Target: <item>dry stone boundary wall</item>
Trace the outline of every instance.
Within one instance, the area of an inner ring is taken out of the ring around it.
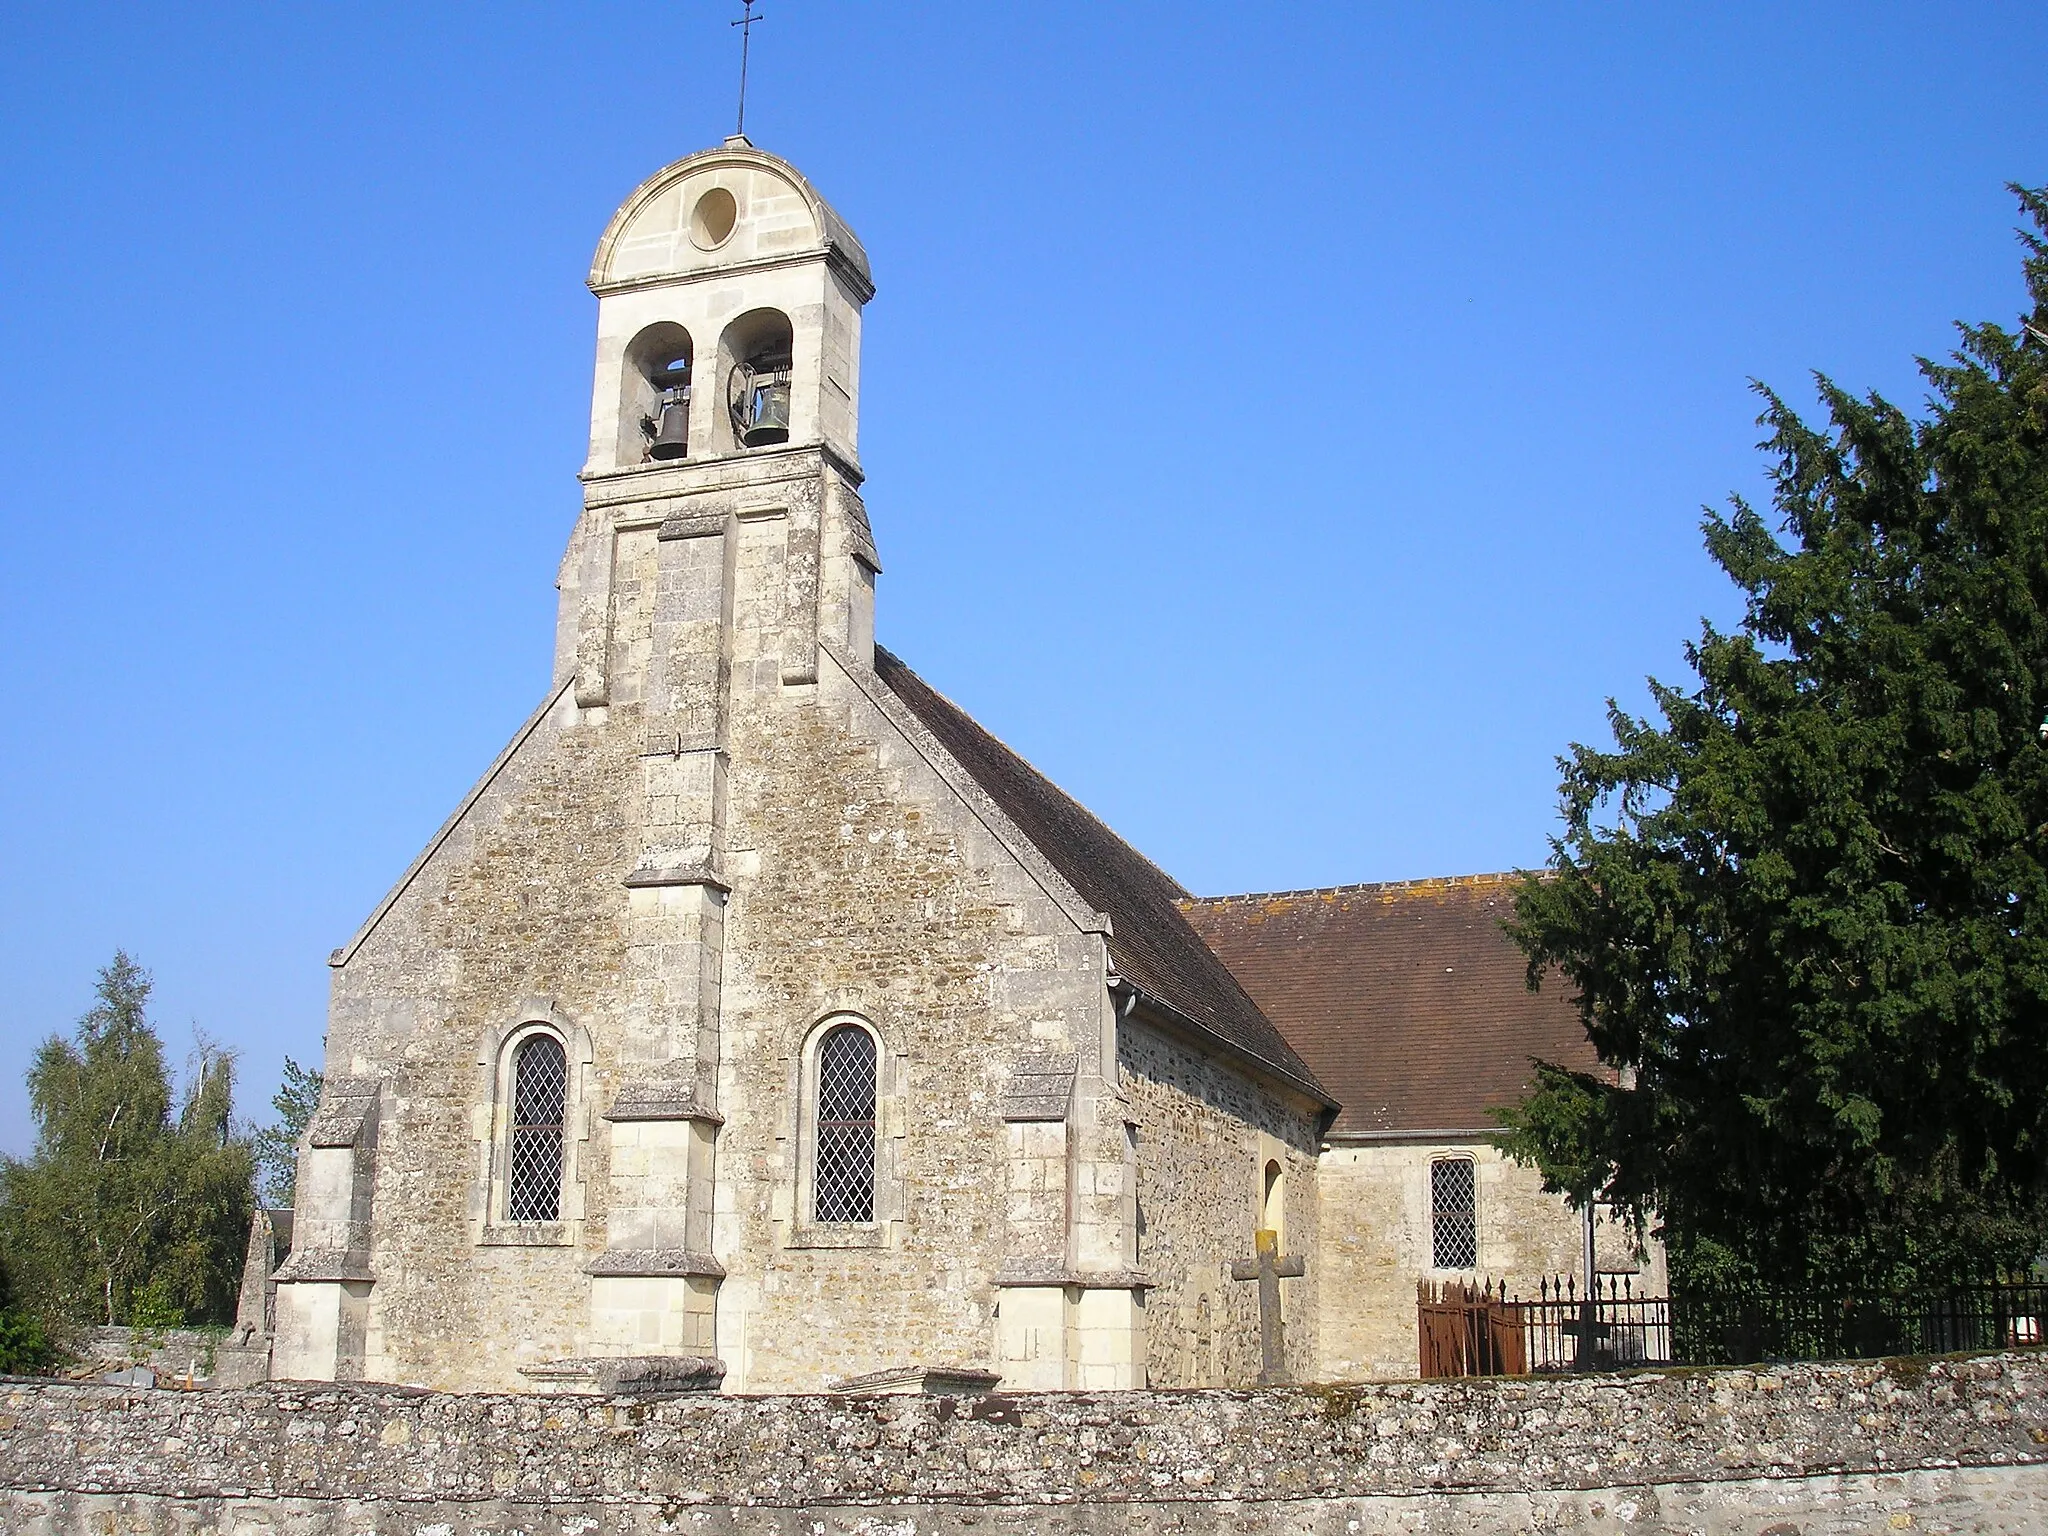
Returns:
[[[293,1385],[192,1393],[8,1380],[0,1389],[0,1528],[30,1536],[117,1533],[469,1536],[473,1533],[725,1533],[1152,1532],[1319,1533],[1702,1532],[1776,1536],[1839,1531],[2048,1531],[2048,1358],[2024,1352],[1977,1359],[1858,1363],[1738,1371],[1220,1391],[944,1397],[689,1397],[664,1401],[439,1394],[393,1388]]]

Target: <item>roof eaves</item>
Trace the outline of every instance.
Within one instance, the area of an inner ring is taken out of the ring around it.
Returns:
[[[1496,1125],[1487,1127],[1465,1127],[1402,1129],[1367,1131],[1352,1130],[1332,1131],[1325,1134],[1324,1140],[1332,1144],[1464,1141],[1481,1141],[1490,1140],[1502,1134],[1503,1127]]]
[[[1532,873],[1542,878],[1546,871],[1509,870],[1505,871],[1375,882],[1363,882],[1300,889],[1222,894],[1189,898],[1188,905],[1218,907],[1229,904],[1326,897],[1377,896],[1392,898],[1516,885]]]
[[[1194,1036],[1204,1043],[1256,1069],[1259,1073],[1312,1099],[1333,1115],[1342,1108],[1312,1077],[1303,1076],[1246,1048],[1191,1016],[1185,1011],[1125,976],[1111,977],[1111,990],[1122,989],[1135,1002],[1168,1026]]]

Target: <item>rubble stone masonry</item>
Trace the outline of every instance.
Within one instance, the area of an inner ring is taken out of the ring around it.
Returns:
[[[1314,1249],[1317,1216],[1315,1106],[1260,1085],[1158,1030],[1128,1021],[1119,1033],[1121,1081],[1136,1135],[1138,1267],[1155,1282],[1145,1305],[1149,1384],[1156,1387],[1228,1386],[1252,1383],[1260,1370],[1260,1325],[1257,1286],[1231,1278],[1231,1262],[1253,1258],[1262,1174],[1268,1162],[1280,1163],[1284,1179],[1276,1213],[1284,1250],[1290,1254]],[[1316,1377],[1316,1290],[1321,1267],[1312,1264],[1303,1278],[1282,1283],[1289,1374],[1297,1380]]]
[[[1971,1359],[1780,1366],[1771,1369],[1215,1391],[965,1397],[693,1396],[662,1401],[431,1393],[384,1387],[277,1383],[233,1392],[148,1391],[16,1380],[0,1383],[0,1528],[22,1536],[104,1533],[470,1536],[486,1532],[656,1533],[1051,1532],[1417,1533],[1638,1532],[1806,1536],[1823,1532],[2033,1533],[2048,1528],[2048,1360],[2030,1352]]]

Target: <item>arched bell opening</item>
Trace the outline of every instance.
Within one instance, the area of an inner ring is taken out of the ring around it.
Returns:
[[[620,461],[624,465],[687,458],[693,366],[693,342],[686,328],[671,322],[660,322],[641,331],[627,347],[622,383]]]
[[[735,447],[743,448],[773,446],[789,441],[791,425],[793,330],[788,317],[775,309],[757,309],[741,315],[728,326],[721,341],[721,359],[725,366],[727,417]]]

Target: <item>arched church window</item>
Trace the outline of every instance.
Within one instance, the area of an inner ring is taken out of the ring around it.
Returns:
[[[1444,1270],[1468,1270],[1477,1267],[1476,1226],[1476,1188],[1475,1165],[1470,1158],[1440,1158],[1430,1164],[1432,1255],[1433,1268]]]
[[[743,314],[728,327],[721,350],[729,360],[726,386],[728,413],[734,440],[739,446],[752,448],[787,443],[790,435],[794,338],[791,323],[779,310],[761,309]]]
[[[564,1122],[567,1088],[566,1057],[561,1043],[551,1034],[535,1033],[518,1046],[513,1065],[513,1109],[508,1179],[507,1219],[514,1222],[552,1222],[559,1219],[564,1168]]]
[[[877,1082],[875,1037],[858,1025],[842,1024],[826,1032],[816,1052],[816,1095],[814,1189],[814,1219],[821,1223],[867,1223],[874,1220]]]

